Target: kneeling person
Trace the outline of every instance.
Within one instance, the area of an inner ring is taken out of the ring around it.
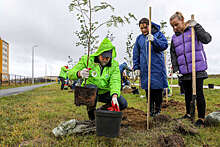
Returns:
[[[91,107],[87,107],[88,114],[90,120],[94,120],[95,118],[94,112],[96,108],[96,105],[97,101],[109,104],[113,103],[114,105],[116,104],[119,106],[120,110],[127,108],[127,102],[125,98],[120,95],[121,83],[121,78],[120,73],[119,66],[118,62],[114,59],[116,56],[116,52],[115,48],[112,44],[111,41],[106,38],[105,38],[100,45],[97,51],[89,57],[89,61],[88,68],[87,67],[87,56],[82,56],[81,60],[69,71],[69,79],[73,80],[77,80],[78,78],[87,79],[86,81],[87,87],[89,86],[93,86],[97,87],[98,90],[95,105]],[[82,87],[84,84],[83,82]]]

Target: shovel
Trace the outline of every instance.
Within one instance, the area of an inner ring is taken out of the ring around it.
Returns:
[[[165,90],[166,104],[168,104],[168,88],[165,89]],[[164,61],[166,69],[167,71],[167,63],[166,61],[167,57],[166,59],[167,53],[168,52],[164,51],[165,60]],[[167,79],[168,81],[168,78]]]
[[[148,92],[147,105],[148,103],[147,108],[147,128],[149,131],[149,125],[150,109],[150,93],[151,77],[151,41],[149,40],[148,56]],[[151,34],[151,7],[149,7],[149,34]],[[146,50],[147,52],[147,47]]]
[[[192,35],[192,99],[190,105],[190,113],[192,122],[194,122],[195,118],[195,108],[196,92],[196,73],[195,68],[196,70],[195,65],[195,32],[194,27],[191,27]],[[191,20],[194,20],[194,15],[191,15]]]

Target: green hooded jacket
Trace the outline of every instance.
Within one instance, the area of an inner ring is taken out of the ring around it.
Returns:
[[[111,41],[106,38],[101,42],[101,43],[98,49],[95,53],[91,55],[89,59],[89,63],[88,68],[91,68],[89,78],[86,80],[87,84],[92,84],[97,86],[98,88],[98,94],[103,94],[110,91],[110,95],[117,94],[119,98],[120,94],[121,84],[121,80],[119,66],[118,62],[114,59],[116,57],[116,53],[115,48],[112,44]],[[82,56],[81,60],[69,71],[68,75],[69,79],[73,80],[77,80],[78,79],[77,74],[78,71],[82,70],[87,67],[87,55],[83,56]],[[106,64],[110,66],[105,66],[101,74],[101,66],[99,63],[95,62],[95,58],[104,52],[111,50],[112,50],[112,59],[110,60],[111,64]],[[84,84],[83,82],[82,87]]]
[[[61,70],[59,76],[59,77],[63,77],[65,80],[67,77],[67,71],[68,71],[70,70],[65,68],[67,67],[64,66],[60,68],[62,69]]]

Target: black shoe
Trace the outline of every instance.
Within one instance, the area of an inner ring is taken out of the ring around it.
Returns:
[[[154,112],[150,112],[150,116],[153,117],[155,116]]]
[[[204,128],[204,121],[200,119],[198,119],[195,123],[194,125],[197,127],[202,127],[203,126]]]
[[[180,118],[178,119],[191,119],[191,116],[188,114],[186,114]]]

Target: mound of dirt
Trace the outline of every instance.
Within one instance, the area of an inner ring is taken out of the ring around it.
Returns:
[[[184,135],[195,135],[199,134],[198,130],[192,126],[188,125],[185,125],[182,121],[174,119],[172,119],[172,117],[168,115],[161,114],[159,115],[152,118],[152,116],[149,121],[149,127],[152,128],[161,127],[163,123],[164,124],[167,124],[171,126],[171,130],[175,132],[180,133]],[[147,128],[147,114],[143,111],[132,107],[122,110],[123,114],[121,124],[122,127],[130,127],[136,130],[146,130]]]
[[[176,134],[171,134],[173,135],[166,136],[162,135],[158,137],[157,144],[158,147],[183,147],[185,146],[184,141],[184,140],[180,135]]]
[[[146,129],[147,125],[147,115],[144,111],[130,107],[132,108],[128,108],[122,111],[123,113],[121,125],[125,127],[127,127],[129,126],[137,130],[141,130]],[[163,123],[167,123],[173,120],[172,119],[169,115],[161,115],[163,114],[159,115],[150,120],[149,124],[150,126],[150,128],[158,126]]]
[[[162,106],[162,108],[173,107],[179,107],[177,108],[183,107],[184,109],[185,104],[182,102],[176,101],[172,99],[168,101],[168,103],[165,102],[167,101],[163,101]]]
[[[178,120],[176,120],[176,122],[174,126],[173,130],[184,135],[195,135],[199,134],[198,130],[191,125],[185,125],[182,121]]]
[[[147,116],[145,112],[141,110],[133,108],[133,107],[125,109],[122,111],[123,113],[121,125],[125,127],[131,126],[130,127],[140,130],[145,129],[146,129],[147,123]]]
[[[171,116],[167,115],[159,114],[161,115],[157,115],[159,116],[153,117],[153,118],[150,122],[150,128],[155,127],[161,126],[161,124],[166,123],[168,123],[172,121],[172,120]]]

